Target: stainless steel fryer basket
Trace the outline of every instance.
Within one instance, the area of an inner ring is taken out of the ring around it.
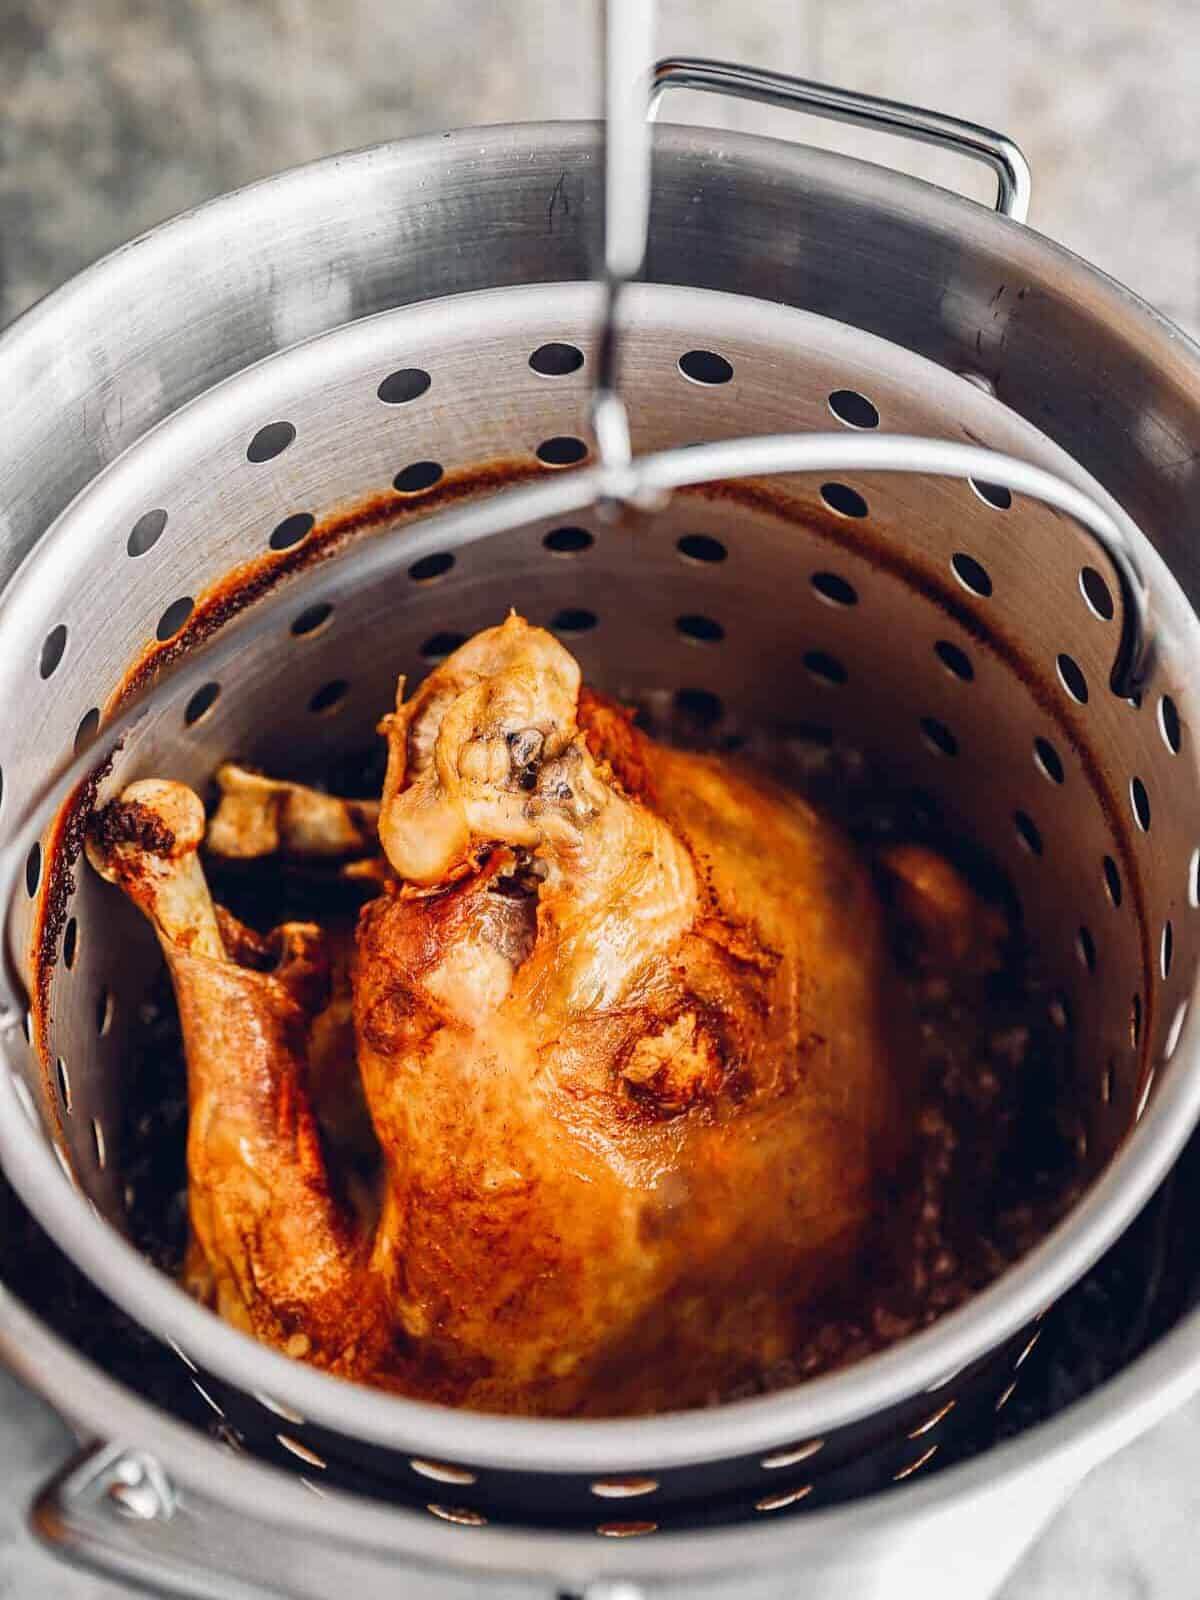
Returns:
[[[193,402],[125,454],[73,502],[13,583],[1,620],[16,669],[36,678],[48,719],[8,763],[17,794],[35,792],[83,725],[81,768],[127,732],[99,794],[152,770],[200,783],[226,753],[274,766],[365,742],[392,683],[515,604],[569,638],[591,680],[664,716],[698,714],[731,739],[767,726],[828,727],[989,847],[1010,874],[1071,1040],[1095,1188],[1058,1235],[968,1307],[885,1355],[783,1394],[638,1425],[535,1423],[463,1416],[351,1389],[250,1343],[199,1310],[120,1241],[124,1185],[112,1159],[129,1027],[158,959],[139,925],[83,870],[62,904],[60,834],[8,850],[21,864],[13,956],[50,939],[60,951],[43,1020],[50,1072],[27,1049],[22,1093],[60,1162],[106,1222],[92,1215],[21,1119],[0,1124],[6,1167],[41,1219],[110,1295],[180,1350],[201,1393],[243,1433],[304,1474],[413,1498],[459,1520],[528,1518],[633,1533],[704,1517],[780,1511],[844,1491],[865,1457],[902,1479],[935,1459],[941,1431],[1002,1400],[1033,1343],[1032,1321],[1119,1231],[1186,1135],[1197,1091],[1193,1075],[1165,1065],[1179,1042],[1191,982],[1186,811],[1159,804],[1186,772],[1191,714],[1181,649],[1198,625],[1148,544],[1088,475],[975,384],[825,319],[724,295],[645,285],[630,291],[626,389],[639,481],[560,467],[585,456],[597,291],[569,285],[460,297],[355,323],[272,358]],[[125,730],[109,704],[153,632],[148,667],[180,666]],[[1153,605],[1154,651],[1139,638],[1142,575]],[[724,435],[737,442],[645,458],[643,452]],[[654,500],[606,522],[596,500]],[[877,428],[846,423],[851,394],[878,416]],[[230,593],[275,595],[229,621]],[[1111,686],[1141,668],[1140,710]],[[91,747],[88,699],[105,708],[104,734]],[[497,477],[547,480],[489,497]],[[1130,1125],[1149,1104],[1152,1116],[1112,1162]],[[971,662],[969,674],[946,667],[946,643]],[[542,351],[576,352],[549,375]],[[610,1514],[615,1499],[638,1500],[636,1516]],[[467,496],[468,504],[428,516],[438,501]],[[68,599],[58,577],[68,561],[76,576]]]

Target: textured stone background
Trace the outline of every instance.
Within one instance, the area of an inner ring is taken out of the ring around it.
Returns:
[[[400,134],[469,123],[593,114],[598,102],[592,0],[239,0],[0,0],[0,320],[6,320],[95,256],[175,211],[288,164]],[[1190,329],[1200,328],[1200,16],[1194,0],[910,0],[900,6],[855,0],[662,0],[660,50],[733,56],[928,104],[1003,129],[1024,145],[1035,170],[1034,223],[1120,278]],[[789,133],[792,118],[708,99],[703,117]],[[950,158],[892,151],[876,139],[865,148],[952,183],[963,174]],[[809,135],[842,148],[864,149],[862,139],[810,123]]]
[[[383,138],[466,123],[593,114],[597,108],[596,29],[590,0],[117,0],[0,0],[0,323],[97,256],[169,214],[286,165]],[[1004,129],[1023,145],[1035,169],[1034,223],[1128,284],[1193,333],[1200,333],[1200,7],[1195,0],[925,0],[663,0],[659,51],[732,56],[923,103]],[[1200,1409],[1191,1407],[1096,1474],[1013,1577],[1003,1600],[1180,1600],[1195,1594]],[[51,1567],[22,1533],[22,1507],[38,1475],[67,1451],[67,1439],[47,1412],[0,1375],[0,1597],[29,1600],[116,1600],[124,1591]],[[809,124],[805,135],[851,152],[872,154],[983,196],[979,177],[950,160]],[[796,122],[783,115],[706,100],[672,114],[795,136]]]

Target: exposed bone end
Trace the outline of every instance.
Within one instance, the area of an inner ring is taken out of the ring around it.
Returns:
[[[232,859],[254,859],[279,853],[302,859],[332,859],[369,853],[378,819],[377,803],[338,798],[300,784],[269,778],[228,762],[217,771],[222,798],[208,828],[208,853]]]
[[[118,799],[105,806],[95,819],[87,841],[88,859],[96,870],[111,883],[122,880],[122,864],[133,853],[140,857],[149,856],[172,861],[196,852],[205,836],[205,812],[199,797],[185,785],[165,780],[143,779],[127,786]]]
[[[474,844],[484,841],[535,847],[540,833],[530,820],[527,798],[537,785],[539,766],[561,754],[575,737],[580,674],[576,661],[550,633],[530,625],[513,612],[502,625],[476,635],[434,670],[407,704],[398,698],[397,711],[380,726],[389,740],[389,760],[380,818],[380,841],[394,869],[403,880],[427,886],[446,880],[467,865]]]
[[[221,792],[221,801],[211,820],[207,845],[211,854],[238,859],[256,858],[273,854],[279,849],[279,805],[281,785],[232,763],[225,763],[217,770],[216,779]]]
[[[204,808],[198,796],[184,784],[148,778],[131,784],[94,817],[87,843],[88,858],[95,870],[109,882],[117,883],[153,924],[165,947],[179,946],[222,960],[225,954],[214,909],[197,853],[205,834]]]

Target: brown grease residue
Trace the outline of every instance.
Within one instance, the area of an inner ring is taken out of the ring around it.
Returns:
[[[192,648],[207,641],[228,622],[272,591],[283,581],[337,554],[348,542],[363,534],[400,527],[479,493],[510,487],[546,475],[547,468],[524,457],[501,460],[448,473],[429,490],[412,496],[391,491],[369,497],[319,523],[300,543],[282,552],[272,553],[235,567],[215,585],[201,594],[182,630],[164,643],[152,642],[130,669],[104,710],[109,714]]]
[[[836,516],[821,505],[756,480],[728,480],[675,491],[717,502],[728,501],[799,527],[853,553],[912,587],[1017,676],[1075,752],[1109,826],[1132,898],[1141,948],[1145,1005],[1139,1085],[1145,1082],[1156,1000],[1148,916],[1124,811],[1105,779],[1102,767],[1067,716],[1060,699],[1015,640],[992,622],[985,621],[943,576],[870,530]],[[105,704],[107,716],[191,649],[215,635],[224,625],[289,578],[333,556],[358,536],[405,524],[477,494],[509,487],[541,477],[547,469],[529,457],[512,457],[447,473],[431,490],[412,496],[392,491],[372,495],[324,519],[297,546],[242,564],[200,595],[184,627],[166,643],[150,642]],[[46,839],[43,891],[32,938],[34,1039],[46,1073],[50,1064],[48,1032],[50,985],[75,880],[74,871],[98,789],[115,759],[116,751],[66,800]]]
[[[446,473],[433,488],[414,496],[388,490],[365,498],[319,522],[302,542],[284,551],[270,553],[233,569],[199,597],[184,627],[167,642],[150,641],[105,703],[104,716],[109,716],[192,648],[214,636],[224,625],[289,578],[334,555],[357,536],[406,524],[478,493],[494,491],[541,477],[548,469],[530,457],[512,457]],[[77,887],[74,873],[98,791],[116,756],[115,752],[70,794],[58,813],[45,839],[43,881],[31,939],[33,1039],[48,1084],[51,1058],[48,1040],[50,989],[71,897]]]
[[[82,851],[99,788],[110,771],[119,749],[119,745],[78,785],[64,803],[47,834],[44,851],[43,888],[37,907],[32,938],[34,983],[31,1001],[32,1023],[31,1040],[39,1058],[48,1088],[51,1057],[48,1038],[50,989],[61,937],[68,917],[70,901],[76,889],[75,868]],[[57,1098],[51,1091],[45,1098],[48,1105],[57,1109]]]

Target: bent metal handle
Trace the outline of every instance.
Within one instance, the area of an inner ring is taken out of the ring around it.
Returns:
[[[776,474],[897,473],[982,480],[1043,502],[1073,518],[1107,555],[1122,597],[1121,637],[1111,677],[1115,693],[1130,694],[1146,664],[1149,648],[1147,597],[1133,554],[1142,535],[1119,507],[1107,508],[1061,478],[1017,458],[950,441],[896,435],[870,438],[821,433],[730,440],[635,458],[626,468],[594,466],[465,504],[405,526],[402,537],[377,536],[357,543],[333,561],[309,569],[250,609],[122,707],[90,747],[63,764],[16,820],[0,848],[0,898],[10,910],[0,983],[0,1047],[8,1067],[0,1072],[0,1160],[11,1183],[53,1239],[80,1262],[100,1289],[119,1302],[136,1298],[142,1322],[159,1337],[206,1353],[206,1363],[245,1389],[284,1393],[312,1422],[345,1429],[382,1445],[436,1451],[448,1425],[440,1419],[429,1436],[369,1390],[358,1391],[252,1341],[196,1304],[92,1210],[50,1140],[42,1136],[31,1099],[18,1094],[25,1051],[20,1022],[26,1006],[21,954],[12,933],[11,916],[29,847],[44,831],[69,789],[112,755],[142,717],[167,696],[187,696],[235,660],[249,640],[278,627],[283,609],[317,601],[337,603],[364,586],[386,579],[426,555],[457,550],[544,519],[564,520],[606,500],[653,506],[676,490],[716,480]],[[1143,1154],[1137,1182],[1125,1181],[1117,1221],[1137,1208],[1175,1155],[1174,1131],[1187,1125],[1169,1091],[1152,1103],[1137,1132]],[[1045,1303],[1045,1285],[1033,1276],[992,1311],[989,1344],[1004,1339],[1037,1315]],[[970,1360],[976,1334],[966,1331],[961,1345],[933,1346],[911,1361],[906,1383],[934,1384],[959,1354]],[[662,1462],[691,1459],[689,1426],[680,1426],[663,1446]],[[474,1420],[470,1457],[490,1460],[486,1418]],[[789,1407],[804,1403],[781,1395],[772,1402],[772,1427],[783,1427]],[[761,1423],[747,1415],[747,1448],[757,1448]],[[624,1461],[624,1443],[612,1440],[614,1467]],[[789,1433],[807,1434],[799,1416]],[[547,1461],[559,1445],[549,1439]]]
[[[998,484],[1064,512],[1091,538],[1115,576],[1121,600],[1121,626],[1109,684],[1114,695],[1131,697],[1147,674],[1153,649],[1148,595],[1132,552],[1142,535],[1120,508],[1106,509],[1085,492],[1045,469],[989,449],[943,440],[900,435],[861,438],[817,433],[758,436],[680,448],[563,474],[433,515],[405,528],[403,539],[374,538],[354,545],[341,558],[299,574],[125,703],[93,744],[63,763],[20,814],[0,847],[0,904],[11,908],[29,847],[39,838],[68,790],[117,752],[123,739],[152,707],[167,697],[192,692],[234,657],[248,641],[277,625],[281,612],[299,602],[340,599],[362,585],[383,581],[425,554],[458,549],[544,518],[561,518],[613,500],[653,511],[675,490],[716,481],[801,473],[882,472],[968,479]],[[19,1027],[26,1003],[10,940],[5,938],[0,975],[0,1032]]]
[[[653,120],[666,90],[683,88],[741,98],[807,112],[827,120],[839,121],[943,148],[989,166],[998,178],[997,212],[1016,222],[1025,223],[1030,205],[1032,176],[1028,162],[1020,148],[1007,136],[959,118],[912,105],[759,68],[703,58],[666,58],[656,65],[649,112]]]

